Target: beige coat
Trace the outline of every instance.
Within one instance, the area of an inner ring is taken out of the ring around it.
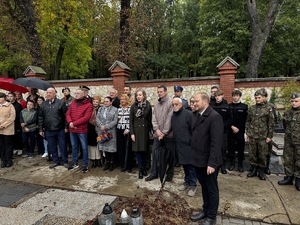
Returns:
[[[14,135],[15,131],[14,130],[14,123],[16,115],[15,109],[13,105],[11,103],[7,102],[0,107],[0,125],[4,127],[4,129],[0,129],[0,134],[3,135]]]

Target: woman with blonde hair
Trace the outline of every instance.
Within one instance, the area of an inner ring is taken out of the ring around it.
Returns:
[[[92,114],[89,121],[88,126],[88,138],[87,136],[88,142],[88,152],[89,158],[92,162],[92,168],[101,167],[102,167],[101,156],[100,152],[97,147],[97,133],[96,128],[97,130],[96,119],[97,113],[100,107],[101,97],[99,96],[94,96],[92,100],[93,109]]]
[[[147,96],[145,90],[141,89],[137,89],[135,93],[135,103],[131,106],[130,111],[130,131],[132,142],[132,151],[136,153],[136,157],[138,164],[139,171],[138,178],[143,180],[143,176],[147,175],[146,169],[147,161],[147,154],[149,147],[149,133],[152,132],[152,109],[150,104],[147,100]]]
[[[130,172],[132,171],[132,152],[131,147],[130,132],[129,127],[130,105],[130,100],[127,94],[122,94],[120,98],[120,108],[118,108],[118,114],[117,135],[117,150],[119,158],[120,168],[121,166],[121,172],[125,172],[127,169],[129,173]]]

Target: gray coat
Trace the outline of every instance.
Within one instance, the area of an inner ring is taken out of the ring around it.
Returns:
[[[144,111],[144,115],[140,117],[136,117],[136,115],[138,108],[137,103],[135,103],[131,106],[130,113],[130,134],[134,134],[136,139],[135,142],[132,142],[132,151],[136,152],[139,151],[147,151],[149,148],[149,132],[152,131],[152,109],[150,104],[147,100],[146,102],[146,106]]]
[[[100,126],[105,126],[105,130],[110,133],[112,133],[113,137],[111,140],[101,144],[98,144],[98,146],[99,150],[107,152],[115,152],[117,151],[116,144],[116,127],[118,119],[118,112],[117,108],[111,106],[107,108],[106,118],[104,118],[105,107],[101,107],[98,112],[97,115],[96,120],[98,136],[100,133]]]
[[[175,142],[178,155],[178,159],[179,163],[183,165],[190,164],[191,158],[191,149],[192,129],[193,123],[195,119],[195,117],[192,112],[182,107],[178,112],[174,112],[172,117],[171,120],[171,125],[173,132]]]

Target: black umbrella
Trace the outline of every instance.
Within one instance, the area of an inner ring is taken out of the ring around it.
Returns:
[[[53,85],[46,81],[42,80],[38,78],[34,78],[29,77],[25,78],[19,78],[14,81],[13,84],[17,84],[25,87],[38,88],[36,89],[46,90],[51,87],[53,88]]]
[[[168,156],[168,152],[165,147],[165,143],[164,140],[160,140],[160,148],[158,148],[156,153],[157,161],[157,166],[158,174],[162,185],[162,187],[164,183],[164,179],[167,167],[167,162],[169,157]]]

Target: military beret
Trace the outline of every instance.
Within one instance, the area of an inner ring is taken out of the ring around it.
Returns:
[[[180,86],[174,86],[174,92],[182,92],[183,90],[184,89]]]
[[[68,87],[64,87],[62,90],[62,94],[64,91],[64,90],[68,90],[70,93],[70,89]]]
[[[259,96],[260,95],[266,97],[268,96],[267,92],[263,87],[262,89],[258,89],[255,93],[254,96]]]
[[[82,85],[78,87],[87,91],[91,89],[90,88],[86,86]]]
[[[291,94],[291,99],[299,98],[300,97],[300,93],[297,93],[295,92]]]

